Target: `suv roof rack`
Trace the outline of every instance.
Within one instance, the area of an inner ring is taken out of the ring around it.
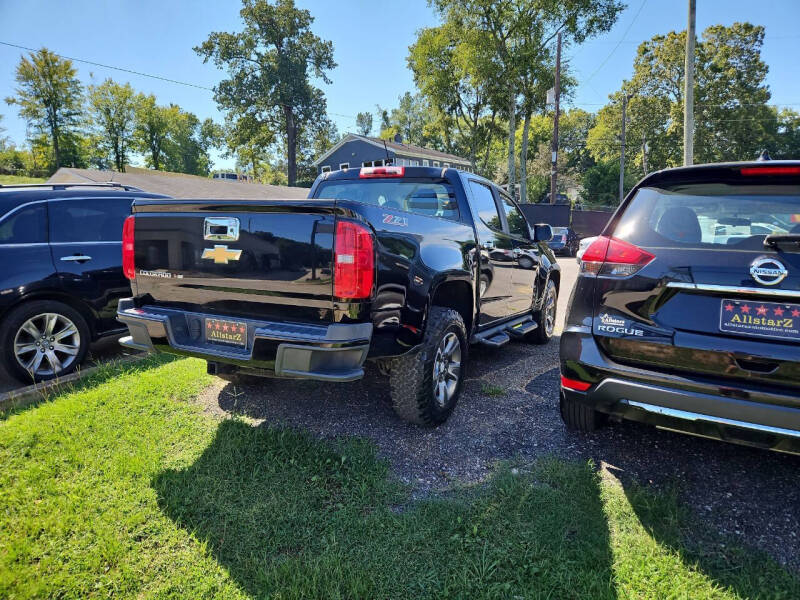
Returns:
[[[63,190],[72,187],[102,187],[122,189],[126,191],[134,191],[143,192],[140,188],[115,182],[96,182],[88,183],[84,182],[68,183],[70,182],[62,183],[59,182],[55,183],[44,183],[22,184],[0,184],[0,189],[11,188],[23,188],[27,189],[46,188],[50,188],[54,190]]]

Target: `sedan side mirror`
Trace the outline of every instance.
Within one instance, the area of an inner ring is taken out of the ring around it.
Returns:
[[[533,233],[532,237],[535,242],[547,242],[552,240],[553,236],[552,227],[548,224],[536,224],[533,228]]]

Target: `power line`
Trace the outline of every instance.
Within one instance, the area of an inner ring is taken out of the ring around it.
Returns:
[[[99,67],[128,73],[172,83],[214,92],[212,88],[173,79],[157,75],[150,74],[125,68],[99,63],[92,61],[67,56],[59,54],[53,52],[54,55],[60,58]],[[3,45],[32,52],[36,52],[38,50],[29,47],[2,41],[0,41],[0,45]]]
[[[158,75],[151,74],[121,67],[114,66],[83,59],[66,56],[53,52],[54,55],[60,58],[76,62],[127,73],[163,81],[213,92],[213,88],[203,86]],[[38,50],[29,47],[2,41],[0,41],[0,45],[3,45],[32,52],[36,52]],[[356,119],[356,116],[337,113],[329,112],[327,114],[345,118]]]
[[[624,40],[639,16],[648,0],[643,0],[633,19],[629,24],[618,43],[614,47],[605,59],[600,64],[597,68],[583,83],[588,83],[602,68],[608,61]]]

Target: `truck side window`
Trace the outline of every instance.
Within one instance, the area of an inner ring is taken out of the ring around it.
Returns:
[[[513,235],[526,239],[530,239],[530,234],[527,222],[519,208],[513,202],[509,197],[501,193],[502,200],[510,233]]]
[[[491,189],[487,186],[476,181],[470,180],[469,183],[473,198],[473,207],[480,221],[487,227],[498,232],[502,232],[502,224],[496,203]]]
[[[0,244],[47,243],[46,216],[46,211],[44,203],[40,203],[19,210],[0,220]]]

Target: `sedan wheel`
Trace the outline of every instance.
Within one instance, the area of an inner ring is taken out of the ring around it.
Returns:
[[[14,341],[14,354],[20,366],[37,379],[54,377],[71,368],[80,351],[81,339],[79,330],[75,323],[65,316],[57,313],[42,313],[34,316],[25,321],[17,331]]]

